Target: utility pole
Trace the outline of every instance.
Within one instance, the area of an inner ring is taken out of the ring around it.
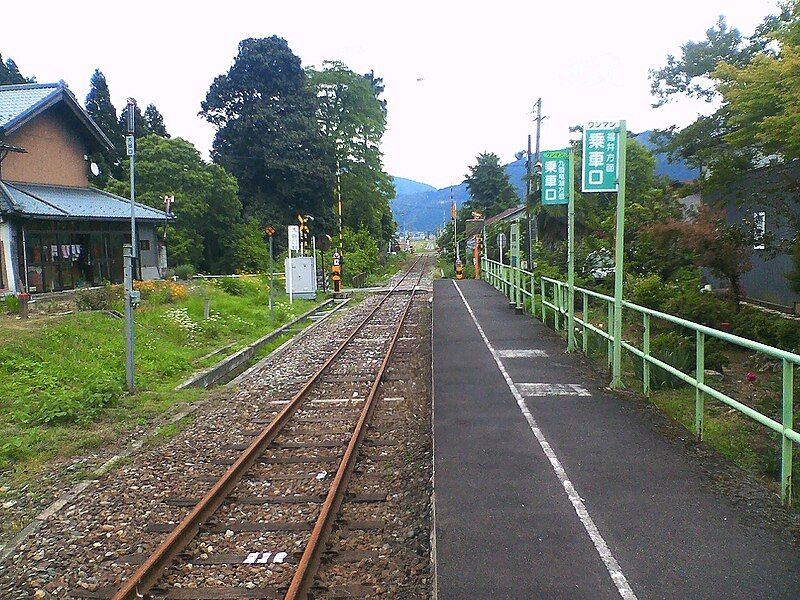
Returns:
[[[528,267],[529,271],[533,272],[533,258],[532,249],[533,245],[531,220],[532,216],[532,186],[531,139],[531,135],[528,133],[527,140],[526,167],[526,196],[525,200],[526,206],[526,213],[528,229],[528,259],[529,263]]]
[[[136,294],[133,288],[133,255],[132,246],[124,243],[123,248],[124,290],[125,327],[125,358],[126,386],[129,392],[133,392],[135,388],[134,359],[134,333],[133,310],[134,301]]]
[[[535,169],[539,172],[541,166],[540,163],[540,142],[541,124],[543,119],[542,114],[542,100],[540,96],[535,104],[536,114],[536,129],[535,152]],[[538,214],[534,214],[534,238],[538,243]],[[537,180],[537,198],[541,187],[538,178]]]
[[[132,97],[127,100],[127,123],[126,152],[130,159],[130,207],[131,245],[123,245],[124,296],[125,312],[125,344],[126,384],[129,391],[133,392],[135,388],[134,359],[134,331],[133,310],[138,294],[133,288],[133,281],[135,277],[135,268],[137,264],[137,245],[135,211],[135,101]]]
[[[450,189],[451,211],[451,216],[453,220],[453,231],[455,251],[455,260],[457,263],[460,259],[459,250],[459,246],[457,238],[457,208],[454,200],[453,193],[453,188],[451,184]]]
[[[135,206],[135,113],[136,103],[134,98],[128,98],[127,103],[127,123],[126,152],[129,157],[130,171],[130,210],[131,232],[131,257],[135,266],[133,277],[138,270],[138,264],[137,257],[138,253],[136,233]]]

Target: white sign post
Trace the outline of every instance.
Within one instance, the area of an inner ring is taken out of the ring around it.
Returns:
[[[290,225],[288,228],[288,251],[289,267],[287,279],[287,292],[288,290],[290,304],[294,303],[293,302],[292,284],[293,274],[292,251],[299,251],[300,243],[299,226],[295,225]]]

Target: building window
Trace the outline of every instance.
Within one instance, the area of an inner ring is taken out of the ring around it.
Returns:
[[[763,211],[753,212],[754,230],[754,250],[765,250],[764,238],[766,227],[765,221],[766,213]]]
[[[141,239],[139,240],[140,246],[140,250],[143,251],[149,251],[151,247],[149,239]]]

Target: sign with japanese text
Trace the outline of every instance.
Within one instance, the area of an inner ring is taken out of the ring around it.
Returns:
[[[582,174],[582,192],[618,192],[619,156],[619,121],[597,121],[588,123],[584,126],[583,145]]]
[[[562,150],[543,151],[541,155],[542,171],[541,194],[542,205],[553,205],[568,204],[570,199],[569,174],[571,167],[570,152],[567,148]]]
[[[295,225],[288,225],[288,241],[289,249],[293,251],[299,251],[300,247],[300,233],[299,226]]]

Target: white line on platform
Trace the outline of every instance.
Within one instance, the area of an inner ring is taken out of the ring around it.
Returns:
[[[549,356],[545,351],[536,349],[505,349],[496,351],[501,358],[546,358]]]
[[[582,386],[575,384],[530,383],[516,383],[517,388],[523,396],[530,397],[565,396],[577,396],[588,397],[592,394]]]
[[[563,487],[578,516],[594,545],[621,597],[626,600],[636,600],[637,598],[620,567],[590,515],[583,501],[570,481],[562,464],[542,432],[526,404],[518,388],[505,369],[497,352],[490,342],[465,297],[454,280],[452,281],[486,346],[492,355],[509,388],[516,400],[532,431]]]

